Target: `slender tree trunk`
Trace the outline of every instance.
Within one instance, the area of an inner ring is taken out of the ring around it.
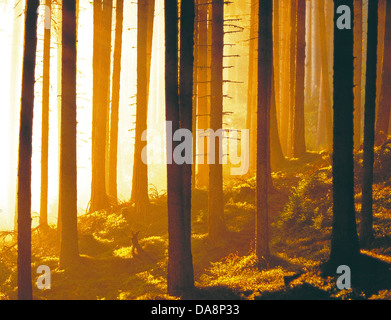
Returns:
[[[306,49],[305,72],[305,104],[307,105],[311,102],[312,98],[312,69],[313,68],[312,63],[312,22],[313,24],[312,17],[312,1],[307,0],[306,3]]]
[[[306,152],[305,135],[305,122],[304,113],[305,91],[305,55],[306,47],[305,38],[306,30],[305,26],[306,8],[306,0],[298,0],[297,11],[297,46],[296,77],[296,81],[295,100],[293,120],[293,156],[296,157],[302,156]]]
[[[321,79],[323,88],[324,108],[324,113],[326,132],[326,146],[328,150],[332,150],[332,111],[331,92],[329,76],[329,59],[327,39],[328,39],[326,25],[325,0],[319,0],[318,7],[319,24],[320,36],[320,42],[321,64],[322,71],[321,74],[322,78]]]
[[[50,80],[50,35],[51,29],[47,27],[47,19],[51,23],[50,19],[51,5],[51,0],[45,0],[45,18],[44,41],[43,64],[43,73],[42,96],[42,124],[41,147],[41,184],[40,207],[40,213],[39,224],[42,226],[47,226],[48,222],[47,217],[48,212],[47,208],[48,204],[48,149],[49,127],[49,102]]]
[[[331,247],[330,257],[328,263],[331,272],[336,273],[334,267],[341,265],[347,265],[352,268],[357,261],[359,253],[359,248],[355,217],[354,196],[353,136],[353,119],[354,101],[353,86],[354,82],[353,51],[353,29],[341,29],[334,27],[334,91],[333,95],[334,103],[334,122],[333,126],[334,130],[333,139],[333,217]],[[353,11],[353,0],[346,1],[334,0],[335,9],[341,4],[348,5]],[[334,12],[334,26],[340,16]]]
[[[107,101],[108,87],[104,87],[107,83],[104,78],[111,72],[104,70],[107,51],[104,46],[109,45],[104,37],[108,34],[104,32],[104,28],[107,22],[105,22],[104,7],[107,4],[101,0],[94,0],[94,21],[93,60],[93,103],[92,126],[92,152],[91,156],[92,164],[91,194],[90,207],[90,212],[92,212],[106,208],[109,203],[106,191],[106,177],[105,173],[106,167],[106,143],[107,121]]]
[[[256,180],[257,184],[256,199],[257,206],[256,223],[256,255],[259,260],[266,259],[270,256],[269,243],[268,201],[270,166],[270,112],[272,97],[272,82],[273,50],[272,41],[273,37],[272,32],[272,24],[273,20],[272,16],[273,4],[272,0],[259,0],[259,6],[258,55],[258,105],[257,120],[258,124],[257,139],[257,173]]]
[[[357,150],[360,148],[361,142],[361,116],[362,84],[362,35],[362,23],[363,16],[362,12],[363,8],[362,0],[355,0],[354,3],[354,54],[355,58],[354,63],[354,85],[355,83],[354,92],[354,149]]]
[[[173,162],[173,151],[178,144],[178,141],[173,141],[173,133],[180,128],[181,116],[181,111],[186,111],[184,116],[185,124],[191,117],[191,109],[187,104],[182,104],[180,109],[178,90],[178,9],[176,1],[171,1],[165,0],[165,71],[166,93],[166,117],[167,125],[170,123],[171,127],[167,127],[167,193],[168,215],[168,228],[169,236],[168,259],[167,290],[170,295],[182,295],[194,287],[192,260],[190,242],[189,212],[184,213],[184,197],[187,197],[187,193],[184,194],[183,183],[187,178],[183,176],[184,171],[181,165]],[[185,21],[181,22],[181,32],[186,35],[194,26],[194,15],[192,22],[190,13],[188,12],[194,4],[187,1],[186,6],[183,2],[182,18],[190,16]],[[184,86],[189,90],[192,91],[191,81]],[[190,72],[190,79],[192,76],[192,69]],[[188,53],[192,56],[192,50]],[[185,45],[190,44],[185,41]]]
[[[367,55],[366,84],[364,123],[364,143],[363,166],[364,168],[362,190],[362,201],[361,218],[359,231],[360,237],[360,244],[367,247],[371,242],[373,238],[373,174],[374,152],[375,121],[376,99],[377,48],[378,28],[378,0],[371,0],[368,5],[368,32]]]
[[[209,98],[208,70],[209,66],[208,61],[208,12],[206,4],[208,0],[199,0],[198,11],[198,22],[197,69],[197,85],[198,89],[197,96],[197,129],[204,131],[209,128],[209,119],[210,115]],[[198,158],[200,159],[197,168],[197,183],[199,187],[208,187],[209,171],[209,167],[207,163],[207,146],[204,142],[204,146],[203,150],[199,150],[200,154]],[[197,140],[202,139],[205,141],[205,137],[197,134]]]
[[[387,137],[389,130],[391,107],[391,3],[388,1],[386,5],[386,17],[385,34],[384,45],[383,62],[382,79],[380,97],[379,106],[377,114],[376,125],[376,144],[379,145],[383,143]]]
[[[110,131],[110,139],[109,148],[110,152],[109,157],[109,168],[108,191],[109,196],[111,197],[113,201],[117,202],[117,174],[118,140],[118,130],[119,112],[120,90],[121,68],[122,46],[123,18],[123,10],[124,0],[116,0],[116,17],[115,38],[113,62],[112,89],[111,108]]]
[[[290,13],[290,26],[291,24],[290,33],[290,71],[289,73],[290,77],[289,84],[290,82],[289,91],[289,106],[288,139],[288,149],[287,151],[289,156],[293,156],[294,134],[293,135],[294,125],[294,114],[296,98],[296,81],[297,65],[296,52],[297,45],[296,41],[297,27],[297,0],[291,0]]]
[[[224,31],[224,0],[212,0],[212,44],[211,67],[211,106],[210,127],[215,133],[222,129],[223,105],[223,63]],[[214,137],[209,138],[212,146],[212,140],[214,140],[214,150],[209,149],[208,152],[212,161],[209,165],[209,200],[208,204],[209,220],[209,237],[212,242],[221,241],[225,229],[224,214],[223,185],[222,148],[222,131]]]
[[[249,144],[250,148],[249,157],[249,172],[252,173],[256,171],[256,154],[254,151],[256,147],[256,128],[254,118],[256,118],[256,108],[257,90],[256,86],[257,76],[256,64],[257,36],[256,38],[257,30],[257,18],[258,0],[252,0],[251,3],[250,29],[249,52],[248,82],[247,103],[246,127],[249,131]]]
[[[32,300],[31,259],[31,168],[32,146],[32,137],[34,98],[35,70],[37,39],[37,11],[39,4],[39,0],[27,0],[25,23],[23,62],[22,81],[21,106],[19,141],[18,178],[18,234],[18,255],[17,259],[18,277],[18,300]]]
[[[148,43],[152,41],[152,37],[150,37],[148,29],[152,27],[153,16],[150,15],[150,6],[155,2],[150,0],[141,0],[138,4],[137,51],[137,107],[136,118],[135,141],[134,163],[133,167],[132,190],[131,200],[135,203],[136,211],[141,214],[145,213],[149,203],[148,192],[148,169],[146,155],[142,156],[143,149],[146,148],[147,142],[142,140],[142,134],[147,128],[148,101],[149,89],[149,80],[150,60],[149,51],[152,45]]]
[[[74,264],[79,255],[78,250],[77,217],[77,156],[76,152],[77,146],[77,139],[76,94],[76,58],[77,54],[76,45],[76,0],[62,1],[62,18],[63,22],[62,35],[63,40],[62,51],[62,97],[60,151],[60,169],[61,183],[59,188],[61,196],[60,206],[62,223],[61,238],[60,266],[65,267]]]
[[[376,100],[376,106],[378,107],[380,101],[380,97],[382,84],[382,79],[383,61],[384,63],[383,54],[384,50],[385,30],[386,8],[386,0],[378,0],[378,34],[377,57],[377,67]],[[378,109],[377,107],[376,113]]]
[[[13,20],[12,43],[11,59],[10,90],[10,111],[9,122],[10,126],[17,126],[20,113],[20,81],[21,71],[20,62],[21,50],[20,48],[23,23],[22,15],[24,8],[24,2],[19,0],[15,0]],[[8,210],[14,214],[9,218],[14,220],[14,231],[17,232],[17,217],[18,213],[17,204],[17,166],[18,158],[17,160],[18,148],[18,134],[17,130],[10,130],[8,156],[10,164],[7,180],[8,180],[7,197],[9,203]]]

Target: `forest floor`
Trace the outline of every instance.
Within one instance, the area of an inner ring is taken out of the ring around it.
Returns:
[[[270,248],[273,257],[260,267],[255,258],[254,249],[255,179],[230,180],[225,187],[225,220],[227,228],[226,235],[219,243],[209,243],[207,231],[207,194],[205,190],[195,190],[193,194],[192,221],[192,249],[196,289],[182,299],[247,299],[296,299],[312,300],[345,299],[391,299],[391,150],[377,149],[376,154],[374,176],[374,228],[375,238],[371,247],[362,250],[362,269],[358,278],[352,281],[352,290],[339,290],[336,286],[337,275],[326,277],[322,275],[321,266],[329,256],[332,214],[332,175],[329,155],[325,153],[309,153],[301,159],[289,159],[284,169],[273,173],[274,188],[270,196]],[[85,214],[79,217],[79,242],[80,258],[73,268],[62,270],[58,268],[58,258],[59,248],[57,231],[54,225],[45,230],[35,229],[32,238],[32,273],[34,284],[40,274],[35,273],[39,264],[51,267],[51,289],[40,290],[33,286],[34,299],[93,299],[178,299],[166,294],[167,246],[167,220],[166,195],[151,191],[151,204],[147,214],[138,219],[129,203],[123,203],[113,207],[109,210]],[[2,233],[0,238],[3,242],[0,251],[0,299],[17,299],[16,240],[12,233]],[[360,210],[360,179],[362,168],[361,153],[355,156],[356,163],[356,210]],[[132,246],[131,232],[139,232],[138,237],[142,252],[137,252]]]

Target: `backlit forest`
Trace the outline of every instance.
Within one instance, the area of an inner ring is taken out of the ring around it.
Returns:
[[[0,0],[0,98],[0,300],[314,300],[391,300],[391,0]]]

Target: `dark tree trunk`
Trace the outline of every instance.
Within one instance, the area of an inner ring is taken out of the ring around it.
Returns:
[[[74,264],[79,255],[78,250],[77,217],[77,155],[76,153],[77,145],[76,94],[76,58],[77,54],[76,49],[76,0],[62,2],[62,19],[63,23],[62,34],[63,41],[62,50],[62,97],[61,120],[60,155],[60,187],[61,201],[59,206],[61,213],[61,239],[60,266],[65,267]]]
[[[35,70],[37,39],[37,11],[39,4],[39,0],[28,0],[27,3],[25,23],[24,44],[22,80],[21,107],[20,122],[19,145],[18,172],[18,200],[17,198],[18,212],[17,230],[18,238],[18,255],[17,259],[18,279],[18,300],[32,300],[31,259],[31,168],[32,146],[32,137],[34,98]]]
[[[173,140],[173,133],[180,128],[181,124],[191,131],[192,125],[193,51],[194,7],[194,1],[182,2],[181,15],[181,67],[180,71],[182,75],[180,84],[181,92],[181,101],[179,101],[178,86],[178,12],[177,1],[167,1],[165,3],[165,46],[166,50],[165,65],[166,97],[166,121],[172,124],[172,131],[167,130],[167,146],[173,146],[167,149],[167,158],[173,160],[173,151],[179,143]],[[168,231],[169,235],[168,260],[167,289],[169,294],[181,296],[194,287],[194,280],[191,250],[190,213],[191,171],[191,164],[178,164],[173,161],[168,161],[167,168]]]
[[[116,17],[115,38],[114,49],[113,64],[112,87],[111,110],[110,128],[109,159],[109,170],[108,189],[108,193],[114,202],[117,202],[117,174],[118,130],[119,112],[120,90],[121,68],[122,46],[123,18],[123,8],[124,0],[117,0],[116,5]]]
[[[389,130],[391,107],[391,3],[387,0],[386,7],[386,15],[385,36],[384,43],[383,64],[382,77],[380,97],[379,106],[377,114],[376,125],[376,144],[380,145],[386,140]]]
[[[364,143],[363,164],[364,170],[363,174],[362,195],[362,200],[361,219],[359,227],[360,241],[361,246],[368,246],[371,242],[373,238],[373,175],[374,153],[375,119],[376,102],[377,58],[378,18],[378,0],[371,0],[368,5],[368,34],[367,51],[366,86],[364,120]]]
[[[328,265],[333,273],[336,273],[334,267],[345,264],[351,267],[357,262],[359,251],[359,246],[356,226],[354,200],[353,134],[353,114],[354,106],[353,83],[353,29],[341,29],[334,27],[334,92],[333,97],[334,101],[333,150],[333,217],[331,247],[331,251]],[[335,8],[342,4],[347,5],[353,10],[353,0],[347,1],[334,0]],[[334,26],[339,16],[334,12]]]
[[[47,211],[48,203],[48,157],[49,123],[49,102],[50,80],[50,45],[51,41],[50,36],[51,29],[47,25],[47,18],[50,23],[51,0],[45,0],[45,21],[44,38],[43,61],[43,73],[42,96],[42,124],[41,147],[41,183],[40,206],[40,213],[39,222],[40,226],[47,226],[48,222],[48,209]]]
[[[212,0],[212,31],[211,76],[211,104],[210,127],[215,133],[222,129],[223,105],[223,59],[224,37],[224,0]],[[209,140],[213,146],[212,140],[214,140],[214,150],[208,150],[212,162],[209,166],[209,198],[208,202],[209,224],[209,239],[214,242],[221,241],[225,230],[224,213],[223,190],[222,144],[222,130],[221,135],[217,134]]]
[[[257,186],[256,197],[257,201],[256,228],[256,255],[259,260],[266,259],[270,256],[269,242],[268,200],[270,168],[270,112],[272,97],[272,68],[273,64],[272,27],[273,0],[259,0],[259,6],[258,55],[258,90],[257,135],[257,174],[256,178]]]

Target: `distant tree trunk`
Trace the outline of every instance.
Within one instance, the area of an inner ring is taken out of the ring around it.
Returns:
[[[109,168],[108,191],[109,196],[117,203],[117,174],[118,140],[118,130],[119,112],[120,90],[121,68],[122,46],[123,18],[123,8],[124,0],[116,0],[116,18],[115,37],[113,63],[112,87],[111,110],[110,129],[109,158]]]
[[[35,70],[37,39],[37,11],[39,4],[39,0],[27,0],[25,23],[23,62],[20,125],[19,142],[18,175],[18,221],[17,225],[18,243],[18,255],[17,259],[18,279],[18,300],[32,300],[31,258],[31,168],[32,146],[32,137],[34,98]]]
[[[198,33],[197,56],[197,85],[198,89],[197,96],[197,129],[205,131],[209,128],[209,115],[210,111],[209,102],[210,97],[209,96],[208,70],[209,66],[208,61],[208,12],[206,4],[208,0],[199,0],[198,9]],[[197,183],[199,187],[207,187],[208,185],[209,167],[207,163],[207,145],[205,142],[203,150],[199,150],[200,154],[198,158],[200,159],[197,168]],[[197,139],[204,139],[206,137],[197,135]]]
[[[20,51],[21,37],[23,24],[22,13],[24,10],[25,3],[19,0],[15,0],[13,20],[12,41],[11,61],[10,64],[11,68],[10,77],[10,106],[9,123],[12,126],[18,126],[17,122],[20,114],[20,78],[21,72],[20,63],[21,49]],[[8,183],[7,194],[6,196],[9,202],[8,209],[14,215],[9,217],[14,220],[14,231],[17,232],[17,217],[18,213],[17,204],[17,170],[18,138],[18,134],[16,130],[10,130],[8,156],[10,165],[9,167],[7,179]]]
[[[328,39],[326,25],[325,0],[318,0],[318,15],[319,19],[320,41],[321,65],[322,70],[321,75],[322,76],[321,81],[323,93],[324,112],[324,116],[326,136],[326,148],[330,151],[332,148],[332,111],[331,92],[329,74],[329,59],[327,39]]]
[[[313,69],[312,62],[312,22],[313,24],[312,17],[312,1],[307,0],[306,3],[306,49],[305,72],[305,104],[309,104],[312,99],[312,67]]]
[[[150,56],[148,55],[149,47],[152,47],[152,37],[149,37],[149,28],[152,28],[153,18],[150,14],[150,6],[154,5],[154,1],[148,0],[140,0],[138,3],[137,51],[137,102],[134,159],[132,185],[132,192],[131,199],[135,204],[137,213],[145,213],[149,203],[148,192],[148,167],[146,161],[146,157],[142,158],[142,150],[146,147],[147,142],[142,140],[142,134],[147,128],[147,122],[149,86]]]
[[[249,172],[253,174],[256,170],[256,154],[254,151],[256,147],[256,121],[253,120],[256,116],[257,85],[256,87],[257,79],[256,61],[257,39],[257,18],[258,0],[252,0],[251,3],[250,29],[249,52],[248,82],[247,103],[246,127],[249,131],[249,160]]]
[[[287,153],[289,156],[293,156],[294,134],[293,135],[294,125],[294,114],[296,98],[296,83],[297,63],[296,54],[297,42],[296,44],[297,36],[296,38],[297,30],[297,0],[291,0],[290,13],[290,26],[291,24],[290,33],[290,69],[289,73],[290,77],[289,84],[289,118],[288,127],[289,125],[288,134],[288,148]]]
[[[376,100],[376,108],[379,104],[382,84],[382,75],[383,65],[384,59],[383,59],[385,35],[385,30],[386,8],[386,0],[378,0],[378,34],[377,57],[377,67]],[[377,107],[376,111],[377,113],[378,108]]]
[[[189,212],[185,213],[184,198],[187,195],[183,193],[184,189],[183,183],[187,178],[182,176],[184,172],[182,165],[178,164],[173,161],[167,161],[167,193],[168,215],[168,232],[169,236],[168,259],[167,290],[170,295],[182,295],[194,287],[192,259],[191,252],[190,239]],[[191,117],[191,107],[185,104],[180,109],[178,89],[178,6],[177,1],[171,1],[165,0],[165,72],[166,94],[166,121],[172,125],[172,131],[167,130],[167,158],[173,160],[173,151],[178,144],[178,141],[173,141],[173,132],[180,129],[181,117],[181,111],[186,111],[184,115],[185,124]],[[194,7],[194,2],[190,3],[182,4],[181,16],[184,21],[181,21],[181,27],[182,37],[190,32],[194,25],[194,10],[192,16],[189,11]],[[184,86],[192,91],[191,80]],[[189,44],[190,39],[183,40],[182,44]],[[188,54],[192,56],[192,49]],[[190,71],[190,79],[192,76],[192,71]]]
[[[289,0],[285,0],[283,5],[279,8],[286,10],[280,10],[282,25],[281,23],[282,43],[283,45],[281,58],[282,62],[281,79],[282,84],[281,87],[281,106],[279,115],[280,131],[280,136],[281,146],[285,156],[289,156],[288,149],[288,138],[289,116],[289,105],[290,93],[289,91],[290,63],[289,55],[290,51],[290,40],[289,33],[290,23]]]
[[[297,11],[297,33],[296,38],[297,46],[296,76],[296,80],[295,101],[293,119],[293,157],[301,157],[306,152],[305,135],[305,122],[304,113],[305,91],[305,63],[306,41],[305,43],[306,25],[305,21],[306,13],[306,0],[298,0]]]
[[[360,148],[361,142],[361,119],[362,81],[362,31],[363,7],[362,0],[355,0],[354,3],[354,54],[355,58],[354,63],[354,123],[354,149],[357,150]]]
[[[268,201],[270,166],[270,112],[272,97],[272,68],[273,64],[272,25],[273,20],[272,16],[273,4],[273,0],[259,0],[259,6],[258,55],[258,85],[257,140],[257,173],[256,180],[257,184],[256,197],[257,208],[256,221],[256,242],[255,247],[258,260],[266,259],[270,256],[269,243]]]
[[[48,222],[47,216],[48,212],[47,208],[48,206],[48,161],[49,115],[49,104],[50,82],[50,41],[51,43],[50,35],[51,29],[47,27],[47,19],[50,23],[51,0],[45,0],[45,27],[44,32],[43,65],[42,101],[42,123],[41,130],[42,128],[41,141],[41,183],[40,206],[40,213],[39,222],[40,226],[47,226]]]
[[[224,0],[212,0],[212,42],[211,65],[211,104],[210,127],[215,133],[222,128],[223,106],[223,68],[224,26]],[[222,130],[219,138],[218,136],[209,138],[212,146],[214,140],[214,150],[208,150],[212,162],[209,166],[209,200],[208,204],[209,220],[209,237],[212,242],[221,241],[225,229],[224,214],[223,185],[222,148]]]
[[[385,140],[389,131],[390,116],[391,110],[391,3],[388,1],[386,4],[386,19],[385,32],[384,47],[383,60],[382,81],[380,97],[379,106],[377,114],[376,125],[376,144],[381,145]]]
[[[312,41],[311,39],[312,47],[312,73],[311,77],[312,81],[312,89],[313,97],[312,95],[313,101],[317,104],[320,98],[319,96],[321,83],[321,60],[320,43],[321,37],[320,37],[319,14],[319,0],[311,0],[312,18]]]
[[[367,55],[366,84],[365,106],[364,123],[364,143],[363,166],[364,168],[362,190],[362,200],[361,219],[359,227],[360,243],[363,246],[368,246],[371,242],[373,238],[373,175],[374,153],[375,120],[376,100],[377,45],[378,29],[378,0],[371,0],[368,5],[368,32]]]
[[[332,229],[331,250],[329,260],[327,265],[332,268],[329,270],[335,273],[334,267],[345,264],[351,267],[357,262],[359,252],[359,246],[355,220],[354,191],[353,140],[353,118],[354,100],[353,87],[354,83],[353,50],[353,29],[340,29],[336,27],[334,30],[334,91],[333,96],[334,100],[333,145],[333,218]],[[335,9],[341,4],[348,5],[353,11],[353,0],[345,1],[334,0]],[[334,26],[340,16],[334,12]]]
[[[92,212],[106,208],[109,204],[106,189],[106,177],[105,173],[106,167],[106,143],[107,121],[107,103],[108,91],[107,82],[104,78],[110,74],[109,70],[104,70],[107,59],[107,51],[105,47],[109,44],[105,38],[106,34],[104,31],[107,22],[105,21],[107,8],[104,8],[107,4],[106,0],[94,0],[93,7],[94,12],[93,37],[93,101],[92,124],[92,153],[91,153],[92,167],[90,212]]]
[[[60,267],[65,267],[73,264],[78,257],[77,208],[77,156],[76,152],[77,146],[76,94],[76,57],[77,53],[76,48],[76,0],[71,0],[62,2],[62,19],[63,23],[62,34],[63,41],[62,50],[62,97],[60,151],[60,172],[61,180],[60,189],[61,199],[60,206],[62,223],[61,236]]]

